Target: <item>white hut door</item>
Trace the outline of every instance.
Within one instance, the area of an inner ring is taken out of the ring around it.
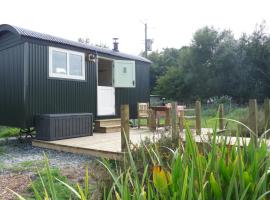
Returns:
[[[100,116],[111,115],[115,115],[115,89],[114,87],[98,86],[98,115]]]

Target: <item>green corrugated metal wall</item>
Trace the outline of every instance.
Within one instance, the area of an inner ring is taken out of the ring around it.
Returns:
[[[9,32],[5,32],[2,34],[0,34],[0,51],[11,47],[16,45],[20,43],[22,43],[22,42],[18,36]]]
[[[16,38],[13,34],[6,34],[0,38],[0,98],[0,120],[1,124],[12,126],[24,126],[24,100],[23,83],[24,79],[23,75],[24,55],[24,45],[17,36]]]
[[[34,43],[29,43],[29,59],[28,78],[29,82],[28,93],[28,102],[27,106],[28,116],[28,122],[32,123],[33,115],[39,114],[50,113],[74,113],[87,112],[96,113],[96,108],[95,106],[96,102],[96,87],[95,64],[86,61],[86,81],[64,80],[66,79],[61,80],[53,78],[48,78],[48,63],[49,57],[48,50],[48,46]]]
[[[32,123],[33,115],[43,113],[61,113],[84,112],[92,112],[96,118],[97,106],[97,99],[96,95],[97,90],[96,77],[96,63],[86,61],[86,81],[63,80],[48,78],[48,47],[53,46],[63,48],[68,48],[62,45],[48,44],[35,43],[31,42],[29,45],[29,83],[28,118],[31,125]],[[149,90],[149,64],[143,63],[145,62],[136,61],[136,88],[116,88],[116,115],[120,117],[120,105],[126,103],[130,104],[130,114],[131,118],[135,118],[137,114],[136,108],[137,108],[136,102],[148,102],[150,93]],[[124,59],[110,56],[102,55],[99,56],[115,59]],[[72,49],[77,51],[80,49],[72,48]]]
[[[96,118],[97,102],[96,63],[86,61],[86,81],[68,80],[63,80],[48,78],[48,74],[49,46],[53,46],[61,48],[69,49],[86,53],[91,53],[86,50],[65,45],[42,41],[30,38],[23,38],[19,39],[8,35],[10,42],[5,43],[6,50],[0,50],[0,92],[1,96],[0,101],[0,124],[21,127],[33,126],[33,119],[36,114],[53,113],[68,113],[91,112]],[[149,102],[149,63],[145,63],[140,61],[136,61],[136,88],[116,88],[116,113],[119,117],[121,104],[130,104],[130,112],[131,118],[135,118],[137,113],[136,110],[136,102]],[[122,60],[124,59],[103,54],[99,54],[99,56]],[[0,42],[0,48],[5,46]]]

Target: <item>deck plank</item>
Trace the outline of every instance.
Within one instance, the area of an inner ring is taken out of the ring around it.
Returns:
[[[120,131],[115,133],[108,133],[104,134],[96,133],[92,136],[81,137],[77,138],[66,139],[53,141],[47,141],[33,140],[31,145],[38,147],[52,149],[60,151],[83,154],[100,158],[104,158],[120,160],[122,159],[123,155],[121,151],[121,135]],[[132,144],[140,144],[147,136],[151,140],[160,136],[160,134],[154,134],[147,129],[134,129],[134,128],[130,130],[130,139]],[[206,133],[212,130],[206,129],[201,130],[205,133],[201,135],[196,135],[194,130],[194,140],[198,143],[202,143],[209,142],[209,135]],[[227,145],[237,145],[237,137],[227,137]],[[240,138],[240,147],[244,143],[248,144],[250,142],[250,138]],[[216,139],[218,143],[224,140],[224,136],[217,136]],[[186,139],[184,134],[180,134],[182,139],[184,142]],[[267,139],[267,145],[270,146],[270,141]]]
[[[93,136],[89,136],[76,138],[66,139],[53,141],[49,141],[33,140],[31,145],[38,147],[45,148],[74,153],[84,154],[92,156],[120,160],[123,154],[121,151],[121,135],[119,131],[114,133],[105,133],[107,134],[94,133]],[[135,144],[139,144],[146,136],[150,138],[154,135],[147,129],[131,129],[130,137],[131,143]]]

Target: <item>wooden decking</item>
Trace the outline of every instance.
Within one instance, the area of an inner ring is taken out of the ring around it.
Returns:
[[[100,133],[96,133],[92,136],[68,139],[52,141],[33,140],[32,143],[33,146],[67,152],[82,154],[102,158],[121,160],[124,154],[121,151],[121,132],[116,132],[114,133],[108,133],[104,134]],[[169,134],[161,130],[154,134],[145,128],[146,129],[130,129],[130,139],[132,144],[138,144],[147,137],[151,140],[156,139],[160,136],[159,132],[165,134]],[[202,129],[202,135],[196,135],[195,130],[194,131],[193,137],[196,143],[208,143],[211,138],[211,129]],[[227,145],[238,145],[237,138],[235,137],[227,137],[226,140]],[[239,142],[241,146],[250,142],[250,138],[241,137]],[[225,141],[225,136],[217,136],[216,139],[217,143]],[[186,139],[185,134],[182,133],[181,137],[184,142]],[[268,139],[267,142],[268,148],[270,148],[270,142]]]
[[[118,160],[122,158],[121,145],[121,132],[116,132],[114,133],[108,133],[104,134],[100,133],[94,133],[93,136],[75,138],[60,140],[53,141],[49,141],[33,140],[31,145],[38,147],[51,149],[61,151],[75,153],[88,155],[92,156],[112,159],[116,159]],[[147,137],[149,138],[153,138],[153,134],[147,129],[130,129],[130,137],[131,143],[135,144],[139,144],[143,139]]]

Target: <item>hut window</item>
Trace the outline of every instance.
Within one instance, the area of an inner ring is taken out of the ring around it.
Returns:
[[[70,79],[85,80],[85,63],[84,54],[79,52],[76,52],[68,50],[50,47],[49,50],[49,77],[59,78]]]
[[[67,53],[61,52],[54,50],[52,52],[52,69],[53,73],[60,74],[67,74]]]
[[[69,71],[71,75],[80,76],[82,76],[82,57],[81,55],[71,54],[70,53],[69,60],[70,68],[69,68],[70,70]]]

